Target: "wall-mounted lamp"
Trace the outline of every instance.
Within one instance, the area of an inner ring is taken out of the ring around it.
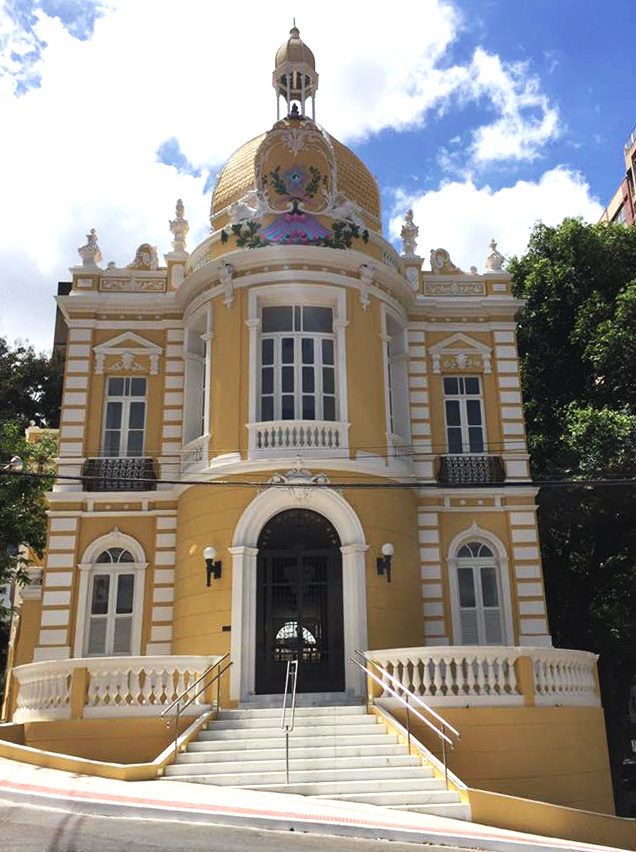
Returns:
[[[383,544],[381,549],[382,557],[377,558],[377,574],[381,576],[386,575],[387,581],[389,584],[391,581],[391,560],[394,553],[394,546],[390,543]]]
[[[211,578],[220,579],[222,571],[222,563],[220,560],[216,561],[216,550],[210,546],[203,549],[203,554],[205,562],[207,582],[206,583],[207,587],[210,587],[211,583]]]

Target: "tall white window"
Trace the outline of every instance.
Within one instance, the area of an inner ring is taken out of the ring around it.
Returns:
[[[103,454],[109,457],[121,457],[142,456],[144,451],[144,441],[146,410],[147,378],[135,377],[108,377],[107,382],[107,391],[105,407]]]
[[[456,559],[457,585],[461,635],[461,644],[470,645],[495,645],[504,643],[504,633],[501,601],[502,597],[499,565],[490,547],[480,541],[473,541],[465,544],[458,550]]]
[[[335,343],[332,308],[320,306],[278,306],[262,307],[260,346],[260,421],[289,420],[313,420],[336,421],[337,415]]]
[[[205,434],[206,428],[206,419],[205,415],[206,401],[207,368],[206,343],[204,338],[205,328],[199,329],[188,328],[186,332],[185,353],[186,358],[184,432],[184,443],[187,443]]]
[[[134,556],[127,550],[113,546],[98,555],[90,581],[86,652],[87,656],[108,655],[126,655],[131,653],[132,632],[134,615],[135,581]]]
[[[403,327],[388,311],[385,316],[385,373],[386,389],[387,423],[389,435],[407,442],[410,434],[409,419],[408,390],[408,374],[405,331]]]
[[[486,446],[483,403],[481,381],[478,376],[452,376],[443,378],[444,402],[448,452],[452,454],[471,453],[484,453]]]

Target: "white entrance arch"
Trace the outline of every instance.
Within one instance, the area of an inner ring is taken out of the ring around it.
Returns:
[[[274,487],[261,492],[245,509],[237,525],[231,549],[233,573],[232,578],[231,698],[244,701],[255,694],[256,595],[258,540],[261,530],[272,517],[286,510],[302,507],[320,513],[333,524],[341,540],[343,587],[345,678],[345,690],[359,696],[364,696],[364,679],[357,668],[346,663],[356,649],[367,650],[367,633],[365,555],[368,548],[360,521],[350,504],[336,491],[326,488],[308,488],[307,483],[312,477],[292,474],[285,478],[290,487]]]

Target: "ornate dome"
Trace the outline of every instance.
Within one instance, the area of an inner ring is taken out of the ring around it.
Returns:
[[[329,134],[324,133],[332,148],[337,171],[335,188],[358,206],[380,224],[381,213],[379,192],[375,179],[365,165],[352,151]],[[264,133],[251,140],[238,149],[229,159],[219,175],[213,195],[211,212],[213,217],[257,188],[255,163],[260,146],[269,134]],[[307,120],[307,124],[315,125]]]
[[[290,36],[288,40],[280,46],[276,53],[275,60],[275,64],[276,68],[286,63],[302,64],[306,64],[315,70],[315,58],[313,53],[309,48],[300,38],[298,28],[294,25],[290,31]]]

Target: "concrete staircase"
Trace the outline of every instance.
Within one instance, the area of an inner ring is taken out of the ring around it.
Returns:
[[[397,735],[389,734],[383,724],[363,706],[297,707],[294,730],[290,735],[290,784],[286,784],[285,761],[285,736],[280,727],[280,708],[221,711],[217,720],[209,724],[166,771],[165,779],[272,791],[359,802],[465,820],[470,819],[470,806],[461,802],[459,794],[445,789],[443,779],[435,777],[432,767],[417,756],[408,754],[406,745],[399,744]]]

